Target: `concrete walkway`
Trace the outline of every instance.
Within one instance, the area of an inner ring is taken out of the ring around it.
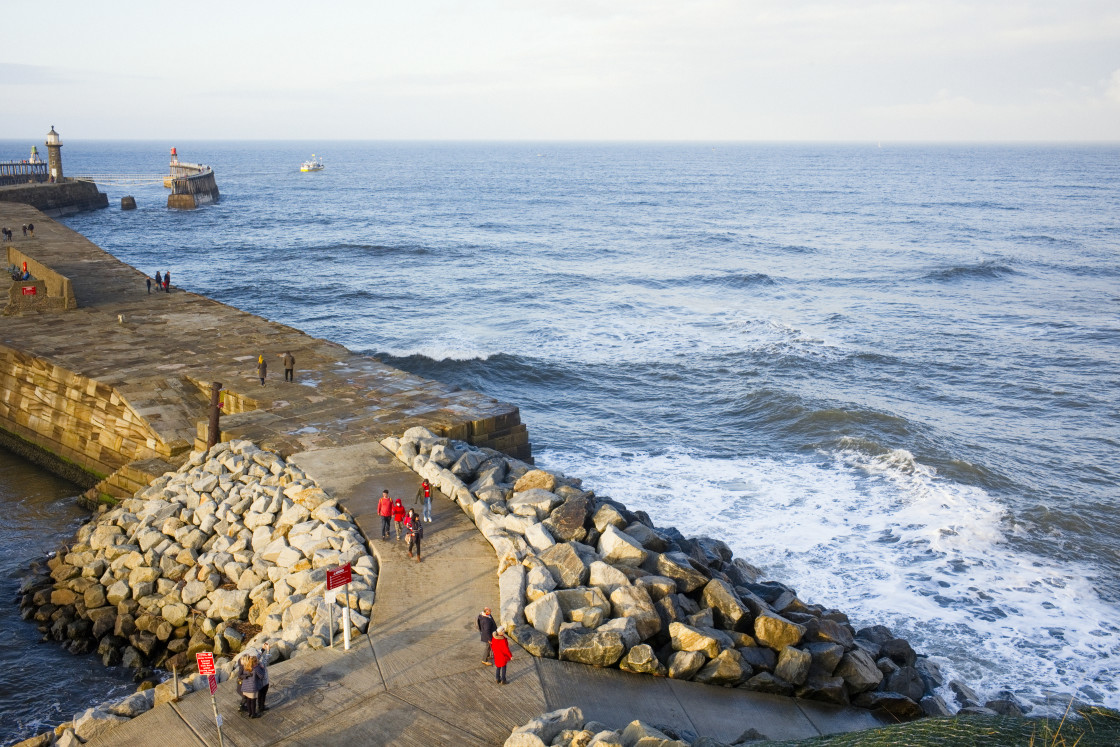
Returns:
[[[374,745],[501,745],[513,728],[546,711],[578,704],[587,718],[620,728],[635,718],[730,742],[750,727],[774,739],[804,738],[883,725],[866,711],[630,673],[532,657],[515,646],[507,687],[495,685],[492,668],[483,665],[475,618],[484,605],[497,610],[498,594],[494,552],[456,505],[437,493],[422,564],[408,559],[403,542],[381,540],[375,502],[384,488],[410,503],[420,480],[377,443],[298,453],[290,458],[321,482],[352,513],[373,546],[381,566],[370,632],[349,652],[324,650],[272,667],[268,714],[252,721],[239,717],[233,682],[219,686],[219,711],[225,716],[224,744],[238,746],[351,744]],[[150,745],[153,732],[168,744],[218,744],[210,700],[206,693],[193,693],[180,703],[148,712],[91,745]]]

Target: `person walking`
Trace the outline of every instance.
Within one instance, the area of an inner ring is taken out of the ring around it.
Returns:
[[[483,664],[490,665],[493,652],[491,645],[493,636],[497,629],[497,625],[492,616],[490,607],[486,607],[477,619],[477,625],[480,632],[482,642],[484,643],[484,653]]]
[[[283,354],[282,359],[284,370],[284,378],[286,382],[294,382],[294,369],[295,359],[289,351],[287,351]]]
[[[151,277],[147,276],[146,277],[147,294],[150,295],[152,286],[152,281]]]
[[[22,232],[25,237],[27,236],[28,228],[29,227],[25,224],[24,224],[20,227],[22,228]]]
[[[155,282],[156,290],[158,291],[162,289],[162,284],[163,282],[161,273],[158,270],[155,276]]]
[[[406,510],[401,499],[396,497],[393,502],[393,517],[395,524],[396,538],[399,542],[404,536],[404,523],[406,516]]]
[[[432,521],[431,514],[432,490],[429,481],[425,478],[419,487],[414,501],[414,505],[422,504],[423,520],[430,523]]]
[[[390,529],[393,512],[393,505],[387,489],[386,489],[379,500],[378,505],[378,514],[381,518],[382,538],[384,540],[390,539]]]
[[[265,381],[267,374],[267,363],[261,353],[258,358],[257,372],[260,380],[261,386],[265,386]]]
[[[413,551],[415,551],[416,562],[421,562],[421,541],[423,537],[424,527],[420,516],[412,509],[410,509],[406,525],[408,529],[408,553],[409,557],[413,557]]]
[[[513,657],[503,631],[499,630],[494,633],[491,644],[495,669],[496,683],[502,685],[507,684],[506,675],[506,666]]]
[[[34,238],[34,227],[33,223],[29,223],[27,226],[27,231],[30,235],[31,238]]]
[[[170,271],[166,271],[164,275],[163,283],[163,287],[165,292],[169,293],[170,283],[170,279],[171,275]]]

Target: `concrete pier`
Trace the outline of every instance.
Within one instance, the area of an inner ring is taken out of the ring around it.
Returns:
[[[0,427],[12,437],[104,477],[97,491],[125,491],[165,465],[178,464],[199,439],[209,381],[222,381],[227,391],[222,437],[247,438],[275,450],[307,471],[353,515],[381,563],[369,634],[358,639],[350,652],[325,649],[272,667],[268,712],[257,721],[239,718],[233,682],[222,683],[217,694],[225,745],[315,744],[492,745],[503,743],[511,729],[546,711],[578,704],[587,717],[617,728],[637,718],[730,742],[750,727],[774,739],[808,737],[881,725],[866,711],[532,657],[515,647],[507,686],[495,685],[492,669],[483,665],[475,618],[483,606],[499,607],[494,552],[457,505],[437,494],[420,564],[408,558],[402,542],[380,540],[375,504],[383,488],[410,503],[420,480],[378,442],[413,425],[529,458],[528,436],[515,407],[401,372],[334,344],[183,291],[147,294],[143,275],[27,206],[0,204],[0,226],[35,222],[35,239],[16,237],[20,251],[71,281],[77,309],[25,312],[0,321]],[[192,693],[180,702],[161,706],[92,741],[91,745],[219,744],[208,693]],[[285,383],[279,357],[287,349],[296,357],[296,383]],[[262,388],[256,374],[256,358],[265,353],[271,374]],[[0,277],[0,299],[5,297],[7,276]]]

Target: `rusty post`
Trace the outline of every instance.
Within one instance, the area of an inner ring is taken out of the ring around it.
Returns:
[[[207,442],[207,449],[211,448],[218,442],[220,435],[219,419],[220,411],[220,392],[223,385],[219,382],[211,382],[211,393]]]

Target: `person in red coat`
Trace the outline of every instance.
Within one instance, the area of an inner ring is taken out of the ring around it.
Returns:
[[[378,514],[381,518],[382,524],[382,539],[386,540],[390,538],[390,524],[393,514],[393,505],[387,489],[386,489],[379,500],[378,505]]]
[[[491,646],[493,654],[496,678],[496,682],[502,685],[506,684],[506,667],[509,661],[513,658],[506,638],[501,630],[497,630],[494,635],[491,641]]]
[[[396,537],[398,541],[402,539],[405,533],[404,528],[404,523],[406,516],[406,510],[401,499],[398,498],[393,501],[392,508],[392,514],[396,530]]]

